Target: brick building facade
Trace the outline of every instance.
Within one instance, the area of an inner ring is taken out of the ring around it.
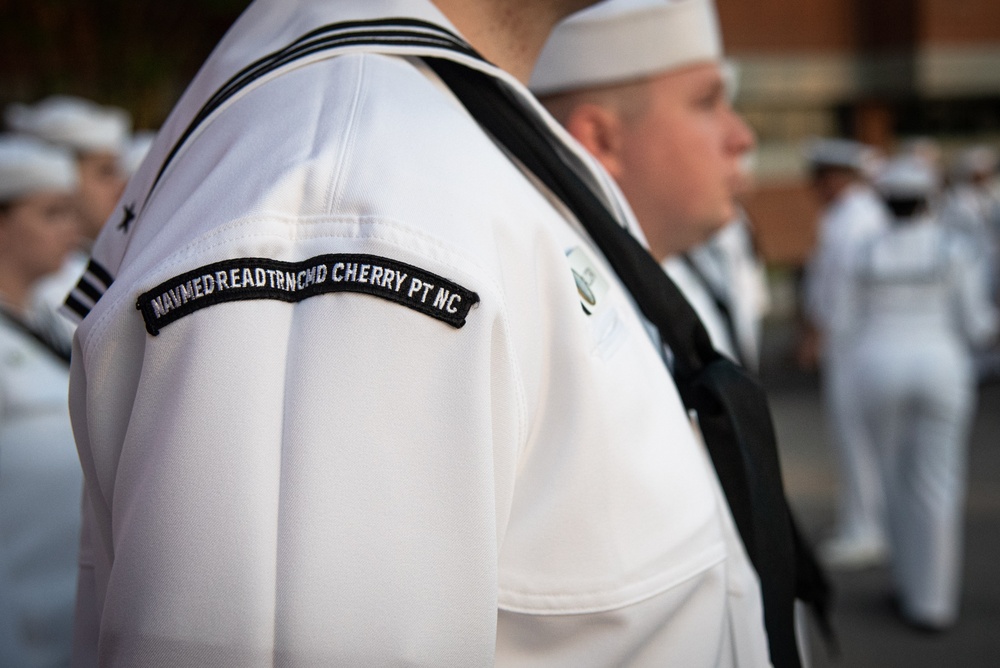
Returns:
[[[816,207],[804,185],[799,149],[803,140],[814,135],[851,136],[890,150],[908,137],[929,136],[940,142],[945,153],[972,141],[1000,141],[1000,3],[993,0],[775,0],[716,0],[728,53],[740,68],[740,88],[737,104],[758,134],[757,170],[759,187],[746,205],[757,226],[761,251],[772,264],[797,266],[804,260],[813,242]]]

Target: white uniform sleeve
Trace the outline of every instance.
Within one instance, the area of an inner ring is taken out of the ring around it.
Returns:
[[[970,345],[977,348],[985,346],[995,339],[998,331],[998,315],[997,310],[989,294],[989,285],[980,264],[981,254],[963,239],[954,239],[951,249],[951,280],[955,297],[956,318],[961,334]]]
[[[851,239],[842,228],[849,222],[836,218],[827,218],[821,227],[820,236],[816,250],[806,269],[804,288],[805,311],[810,320],[825,333],[836,324],[832,311],[844,274],[845,264],[850,256],[848,247],[851,243]]]
[[[519,389],[498,298],[481,293],[483,300],[460,330],[404,306],[362,294],[325,294],[294,304],[273,300],[240,301],[210,306],[172,323],[153,338],[140,327],[133,294],[102,323],[100,338],[113,343],[87,350],[87,423],[76,425],[86,441],[122,444],[118,452],[96,451],[87,478],[98,481],[91,498],[109,507],[112,526],[95,526],[94,540],[114,569],[96,579],[104,600],[99,650],[101,665],[141,666],[218,665],[492,665],[496,633],[498,532],[504,524],[523,416]],[[135,398],[125,414],[107,415],[90,407],[116,405],[106,394],[131,386]],[[476,280],[451,267],[433,265],[470,289],[483,290]]]
[[[803,278],[803,308],[806,315],[815,326],[821,329],[825,329],[827,325],[824,292],[826,285],[825,279],[828,273],[827,266],[829,262],[828,254],[825,248],[821,237],[819,244],[806,266]]]
[[[862,303],[860,276],[864,269],[870,244],[865,241],[859,241],[850,246],[846,246],[837,268],[835,277],[831,277],[827,285],[826,306],[826,315],[828,322],[828,331],[835,337],[849,336],[855,333],[860,323]]]

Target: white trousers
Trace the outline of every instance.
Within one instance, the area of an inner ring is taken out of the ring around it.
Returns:
[[[868,339],[861,347],[858,358],[858,398],[862,411],[864,427],[879,450],[881,470],[885,486],[887,518],[892,552],[893,575],[903,609],[912,619],[945,626],[957,618],[962,552],[962,511],[965,497],[967,436],[975,399],[975,388],[969,360],[959,343],[946,340],[909,341]]]
[[[851,361],[857,352],[847,350],[848,342],[830,343],[823,372],[823,390],[831,438],[839,467],[839,480],[837,504],[837,536],[846,539],[885,541],[884,500],[883,483],[879,474],[878,455],[870,431],[863,426],[861,416],[863,407],[858,395],[857,365]]]

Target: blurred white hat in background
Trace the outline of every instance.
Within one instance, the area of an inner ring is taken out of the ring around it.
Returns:
[[[75,159],[67,150],[53,146],[35,138],[12,134],[0,134],[0,202],[5,202],[21,197],[44,191],[58,191],[73,192],[78,186],[78,173]]]
[[[854,140],[839,138],[810,138],[805,144],[802,152],[804,160],[812,167],[832,167],[853,170],[870,177],[878,172],[882,161],[879,153],[874,147]]]
[[[932,197],[937,193],[940,184],[936,171],[924,160],[918,157],[910,155],[904,155],[888,161],[878,175],[874,178],[873,184],[877,191],[885,197],[899,199],[924,199]]]
[[[131,117],[125,110],[115,107],[101,106],[88,100],[72,96],[56,95],[44,99],[33,105],[16,103],[9,105],[5,113],[6,122],[12,130],[31,135],[57,145],[82,153],[104,151],[119,154],[123,149],[131,131]]]

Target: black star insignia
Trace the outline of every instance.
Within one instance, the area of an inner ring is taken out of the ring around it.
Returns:
[[[124,210],[124,214],[122,219],[117,228],[125,233],[128,233],[129,226],[136,216],[134,210],[134,203],[129,205],[125,205]]]

